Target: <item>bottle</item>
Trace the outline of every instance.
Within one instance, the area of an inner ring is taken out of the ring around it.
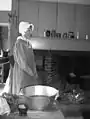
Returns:
[[[46,30],[44,28],[44,37],[46,37]]]
[[[46,37],[49,38],[51,37],[51,33],[50,30],[46,30]]]
[[[1,49],[0,53],[0,57],[3,57],[3,50]]]
[[[85,38],[85,40],[88,40],[88,35],[86,35]]]
[[[77,32],[77,39],[79,39],[79,32]]]

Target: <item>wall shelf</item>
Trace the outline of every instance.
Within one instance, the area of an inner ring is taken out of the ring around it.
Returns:
[[[79,4],[90,5],[90,1],[88,0],[37,0],[40,1],[47,2],[45,1],[50,2],[60,2],[73,4]]]
[[[80,40],[74,39],[76,40],[71,40],[57,39],[50,39],[38,37],[34,38],[33,37],[31,41],[30,41],[32,45],[33,49],[38,50],[47,50],[62,51],[85,51],[83,52],[88,51],[90,51],[90,41],[89,40],[85,41],[87,40],[82,40],[78,39]]]

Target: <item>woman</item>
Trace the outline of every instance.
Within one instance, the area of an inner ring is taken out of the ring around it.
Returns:
[[[20,22],[19,27],[19,33],[22,35],[18,37],[15,43],[14,50],[14,59],[15,61],[13,71],[12,89],[12,94],[19,94],[21,89],[23,89],[28,86],[33,85],[35,85],[39,83],[38,81],[38,77],[36,69],[36,63],[35,65],[34,55],[33,51],[32,46],[30,43],[30,41],[29,41],[32,34],[32,32],[34,29],[34,25],[29,23],[30,22]]]

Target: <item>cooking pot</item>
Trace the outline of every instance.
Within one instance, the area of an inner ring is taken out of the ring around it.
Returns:
[[[24,87],[24,92],[23,92],[26,97],[28,97],[26,100],[28,108],[30,109],[37,110],[42,110],[46,108],[44,107],[47,107],[50,103],[52,100],[56,100],[59,95],[59,91],[56,89],[52,87],[48,86],[38,85],[34,85],[36,86],[29,86],[25,88]]]

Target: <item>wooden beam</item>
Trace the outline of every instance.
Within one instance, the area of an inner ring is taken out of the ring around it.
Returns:
[[[18,29],[19,15],[19,0],[12,0],[12,8],[10,16],[10,26],[11,24],[10,29],[10,49],[12,53],[13,50],[13,46],[15,42],[18,35]]]
[[[90,0],[34,0],[37,1],[42,1],[46,2],[44,1],[49,2],[60,2],[73,4],[81,4],[90,5]]]
[[[33,49],[38,50],[47,50],[62,51],[84,51],[82,52],[90,51],[90,41],[89,40],[85,41],[87,40],[78,39],[80,40],[74,39],[75,40],[70,40],[58,39],[60,40],[56,39],[50,39],[37,37],[36,38],[32,38],[32,40],[30,41],[32,45]]]

